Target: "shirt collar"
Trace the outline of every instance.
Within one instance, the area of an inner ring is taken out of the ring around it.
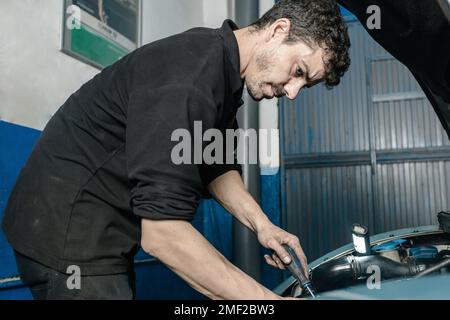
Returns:
[[[226,19],[223,23],[222,27],[218,29],[219,33],[224,40],[224,44],[226,52],[227,57],[232,67],[229,81],[230,80],[231,89],[233,94],[236,99],[241,99],[244,85],[244,81],[240,76],[240,58],[238,45],[237,40],[233,31],[238,29],[238,27],[232,20]]]

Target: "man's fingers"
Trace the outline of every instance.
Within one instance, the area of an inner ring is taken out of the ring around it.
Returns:
[[[268,241],[263,245],[267,248],[273,250],[274,254],[272,257],[265,257],[267,261],[270,265],[276,264],[277,267],[281,269],[285,269],[285,266],[289,265],[292,261],[290,254],[287,247],[292,248],[293,252],[291,251],[292,255],[294,251],[299,260],[303,270],[306,277],[309,277],[309,270],[306,257],[302,248],[300,242],[299,238],[280,229],[275,230],[280,232],[273,232],[270,236]]]
[[[264,257],[267,263],[271,266],[275,268],[281,268],[279,264],[273,259],[268,255],[264,255]],[[282,268],[284,269],[284,265]],[[281,261],[280,262],[281,264]]]
[[[275,252],[272,256],[272,258],[276,263],[278,267],[278,268],[283,270],[285,269],[285,265],[284,264],[277,255]]]
[[[274,251],[275,251],[276,255],[281,259],[284,264],[288,264],[292,261],[291,260],[289,253],[283,247],[279,242],[274,239],[273,239],[268,243],[268,247]]]
[[[264,255],[264,257],[267,263],[271,266],[277,268],[277,265],[269,255]]]

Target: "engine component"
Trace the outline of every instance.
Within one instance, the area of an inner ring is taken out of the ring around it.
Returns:
[[[356,251],[360,243],[366,243],[357,240],[353,243],[341,248],[340,251],[334,252],[311,263],[310,279],[316,293],[320,294],[331,290],[348,288],[351,292],[353,285],[357,289],[361,284],[364,288],[367,280],[373,273],[376,265],[379,269],[380,280],[386,280],[401,279],[408,280],[429,275],[450,274],[450,232],[445,232],[441,222],[441,226],[425,227],[418,229],[405,229],[374,236],[369,255],[363,255],[364,250]],[[299,282],[294,280],[289,286],[282,291],[282,296],[308,297],[308,293]],[[367,230],[358,229],[355,235],[352,228],[352,235],[357,237],[368,233]],[[406,281],[395,281],[390,283],[403,283]]]
[[[409,250],[409,255],[417,260],[433,260],[437,257],[438,253],[437,247],[433,246],[420,246],[418,247],[414,247]]]
[[[414,259],[409,259],[407,263],[399,263],[385,257],[376,255],[366,256],[357,256],[349,255],[328,262],[321,265],[312,271],[312,283],[317,292],[321,292],[349,286],[357,282],[362,279],[366,279],[371,274],[370,267],[377,266],[381,272],[381,280],[397,278],[405,278],[410,277],[416,274],[420,271],[416,264]]]
[[[408,241],[404,239],[396,239],[398,240],[394,240],[390,241],[377,245],[372,248],[373,251],[380,253],[386,251],[394,250],[398,248],[398,247]]]
[[[448,258],[444,260],[436,265],[425,270],[415,276],[415,278],[419,278],[421,277],[429,274],[440,270],[441,269],[450,265],[450,258]]]
[[[402,258],[403,253],[404,255],[404,250],[401,250],[401,246],[407,242],[407,240],[403,239],[396,239],[398,240],[394,240],[374,246],[372,249],[373,252],[390,259],[394,261],[401,262]]]
[[[438,213],[438,219],[439,225],[441,229],[448,233],[450,233],[450,213],[442,211]]]

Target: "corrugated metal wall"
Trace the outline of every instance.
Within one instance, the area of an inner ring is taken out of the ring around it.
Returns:
[[[432,108],[418,85],[407,69],[370,38],[358,21],[348,21],[351,43],[352,66],[340,86],[330,91],[321,85],[305,91],[296,101],[283,100],[280,107],[282,150],[282,223],[289,231],[298,235],[310,260],[351,241],[350,229],[353,223],[358,222],[369,226],[373,234],[399,228],[436,223],[436,212],[450,208],[450,144]]]

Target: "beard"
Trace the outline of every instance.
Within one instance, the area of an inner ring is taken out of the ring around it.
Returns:
[[[249,80],[246,84],[247,88],[247,91],[251,98],[256,101],[261,101],[264,97],[264,96],[261,89],[259,84],[256,84],[250,81]]]
[[[267,96],[264,92],[264,87],[270,87],[272,92],[274,96],[280,96],[284,95],[284,91],[283,87],[274,87],[269,83],[264,81],[264,79],[268,79],[274,67],[274,59],[275,53],[271,51],[263,51],[257,55],[256,60],[256,70],[251,75],[247,77],[246,81],[247,91],[250,96],[256,101],[260,101],[265,98],[272,98],[272,96]]]
[[[247,86],[247,93],[251,96],[253,100],[260,101],[265,98],[263,90],[264,85],[267,84],[263,80],[269,74],[272,69],[273,65],[273,59],[274,53],[267,51],[265,51],[258,54],[256,58],[256,69],[253,75],[248,76],[245,82]]]

